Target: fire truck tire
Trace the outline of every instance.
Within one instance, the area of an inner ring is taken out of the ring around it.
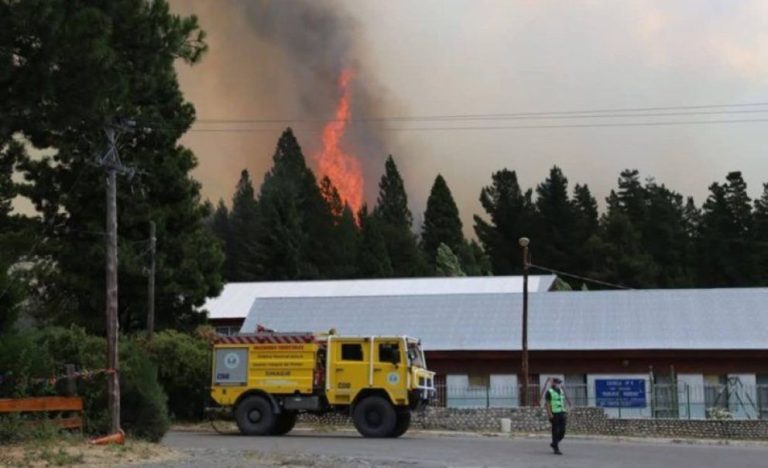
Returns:
[[[277,415],[276,423],[272,432],[272,435],[276,435],[279,436],[284,435],[291,431],[294,427],[296,423],[297,417],[297,412],[284,411]]]
[[[394,430],[390,437],[396,438],[401,436],[407,432],[410,426],[411,422],[411,411],[397,411],[397,421]]]
[[[397,421],[397,415],[395,409],[388,400],[379,396],[368,396],[355,405],[353,412],[353,422],[359,433],[365,437],[374,438],[388,437],[394,432]]]
[[[239,429],[242,434],[249,435],[270,435],[273,431],[277,423],[277,419],[270,403],[266,398],[259,396],[249,396],[242,400],[235,409],[234,416]]]

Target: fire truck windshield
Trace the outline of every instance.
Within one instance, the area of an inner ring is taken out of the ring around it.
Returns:
[[[409,365],[416,367],[425,368],[425,363],[423,357],[423,353],[418,343],[412,342],[408,342],[408,357]]]

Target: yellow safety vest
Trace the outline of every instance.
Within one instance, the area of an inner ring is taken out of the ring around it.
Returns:
[[[551,409],[552,413],[562,413],[566,412],[565,398],[564,393],[562,390],[558,392],[554,388],[550,388],[549,391],[550,397],[550,401]]]

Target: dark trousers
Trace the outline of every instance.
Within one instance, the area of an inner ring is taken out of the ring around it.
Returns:
[[[564,438],[566,431],[566,421],[567,423],[566,413],[554,413],[551,421],[552,431],[552,443],[554,447],[558,447],[559,442]]]

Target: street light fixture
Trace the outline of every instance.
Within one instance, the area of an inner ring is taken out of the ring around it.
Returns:
[[[528,293],[529,249],[530,239],[526,237],[521,237],[518,242],[522,249],[523,257],[523,303],[522,326],[522,361],[521,370],[523,379],[521,397],[521,406],[528,406],[529,398],[529,373],[528,350]]]

